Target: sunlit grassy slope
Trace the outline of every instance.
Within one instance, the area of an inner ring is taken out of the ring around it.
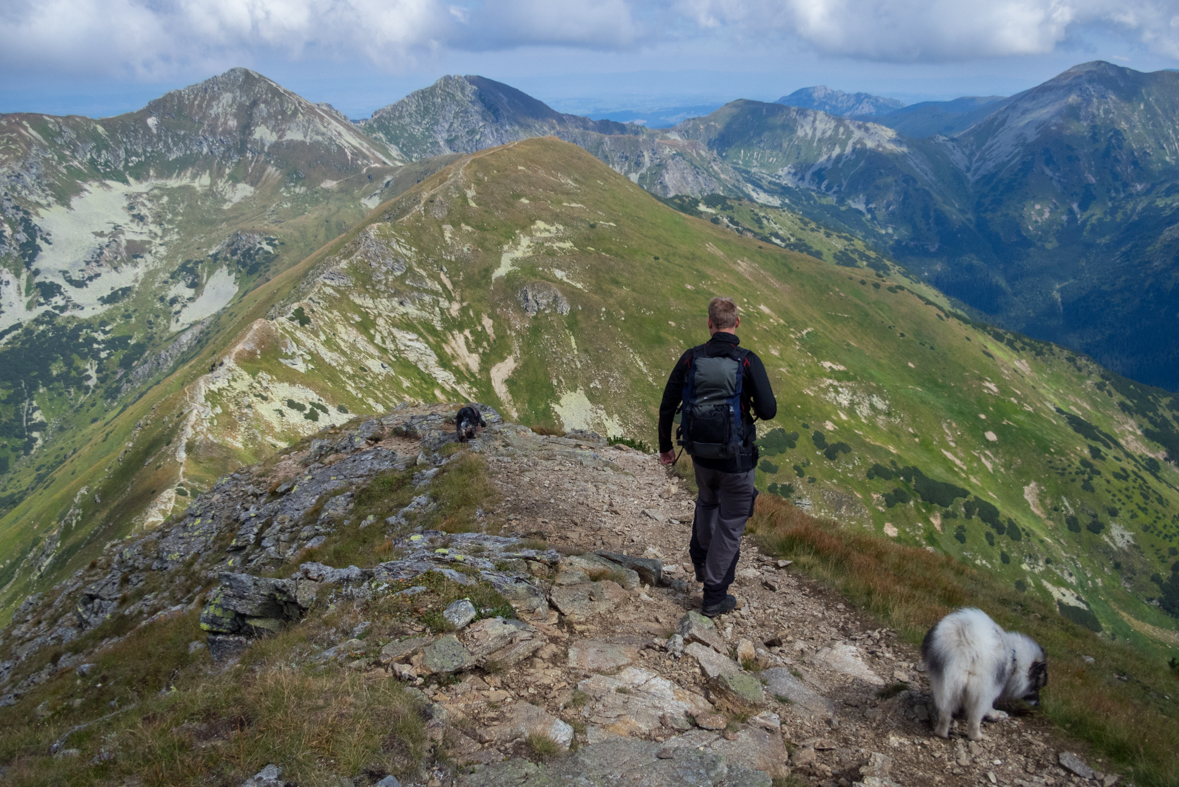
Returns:
[[[962,319],[870,256],[882,272],[827,263],[674,211],[571,144],[539,138],[475,154],[424,181],[308,260],[242,302],[224,324],[243,326],[235,339],[210,345],[200,357],[115,419],[38,491],[0,522],[0,546],[8,556],[28,555],[57,530],[61,540],[39,579],[18,559],[3,568],[7,608],[24,593],[70,572],[110,538],[162,519],[190,490],[323,426],[410,400],[484,400],[525,422],[553,422],[653,441],[657,406],[669,368],[685,347],[704,341],[705,304],[715,293],[734,296],[743,309],[742,342],[763,357],[780,400],[778,420],[763,424],[759,486],[846,526],[956,556],[987,570],[1016,592],[1033,594],[1071,618],[1113,636],[1146,642],[1151,628],[1174,629],[1174,620],[1148,600],[1162,595],[1175,557],[1179,474],[1163,457],[1177,442],[1170,396],[1111,376],[1082,356]]]

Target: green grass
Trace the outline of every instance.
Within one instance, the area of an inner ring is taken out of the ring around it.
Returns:
[[[431,490],[438,505],[438,513],[431,522],[432,526],[450,533],[481,531],[495,532],[498,526],[490,514],[502,496],[489,476],[486,460],[480,455],[468,452],[462,452],[444,466],[432,482]]]

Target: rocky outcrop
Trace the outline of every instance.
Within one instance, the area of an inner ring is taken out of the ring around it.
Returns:
[[[519,301],[526,314],[532,317],[541,312],[554,311],[561,315],[569,314],[570,306],[566,299],[555,286],[546,282],[533,282],[520,289],[517,295]]]
[[[215,660],[220,660],[243,649],[251,638],[276,633],[283,625],[299,621],[306,609],[299,601],[298,580],[262,578],[245,574],[225,572],[220,575],[220,584],[213,592],[200,617],[201,630],[208,632],[208,645]]]

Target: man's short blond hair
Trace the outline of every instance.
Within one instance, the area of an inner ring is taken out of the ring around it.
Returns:
[[[715,329],[730,329],[736,326],[738,315],[737,306],[731,297],[718,296],[711,299],[708,309],[708,317]]]

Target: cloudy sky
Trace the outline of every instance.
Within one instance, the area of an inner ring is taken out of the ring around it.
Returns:
[[[850,91],[862,90],[912,101],[968,95],[1009,94],[1032,86],[1079,62],[1102,59],[1146,71],[1179,67],[1179,3],[1174,0],[631,0],[81,0],[0,0],[0,112],[33,111],[106,115],[138,108],[152,97],[239,65],[255,69],[310,99],[331,102],[352,117],[362,117],[447,73],[479,74],[510,83],[566,111],[587,112],[716,103],[740,97],[770,100],[801,87],[819,84]]]

